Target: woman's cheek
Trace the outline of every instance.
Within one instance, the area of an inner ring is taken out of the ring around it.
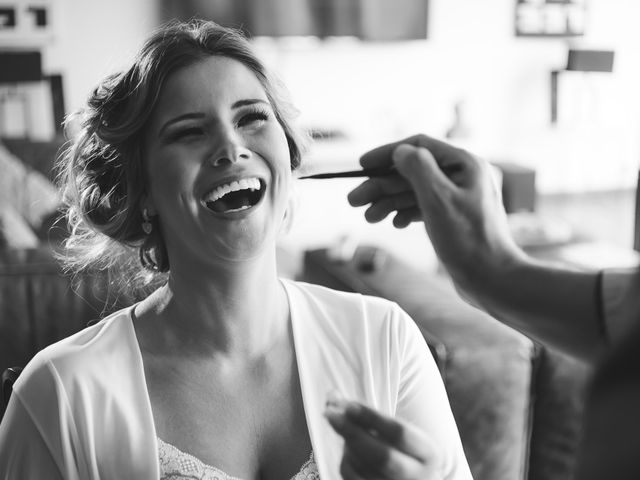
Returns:
[[[159,203],[163,203],[169,199],[174,199],[184,197],[187,192],[192,192],[195,179],[195,173],[183,168],[179,167],[179,162],[170,162],[162,167],[151,171],[150,174],[150,183],[152,195]]]

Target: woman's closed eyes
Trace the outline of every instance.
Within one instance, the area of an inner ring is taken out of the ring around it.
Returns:
[[[169,135],[168,140],[169,143],[198,137],[204,135],[205,131],[203,127],[189,127],[180,129],[173,133]]]
[[[259,129],[263,124],[269,120],[271,114],[265,109],[257,107],[242,114],[235,124],[236,128],[249,129]],[[206,135],[207,131],[204,125],[189,126],[179,129],[168,135],[167,142],[170,143],[181,141],[185,141],[196,140]]]
[[[258,107],[254,107],[247,111],[240,117],[236,124],[238,128],[248,127],[252,127],[256,128],[262,126],[270,117],[269,112],[265,109]]]

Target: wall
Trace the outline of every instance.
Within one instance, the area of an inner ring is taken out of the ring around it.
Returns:
[[[472,136],[458,142],[489,159],[520,163],[535,168],[538,173],[538,186],[542,192],[563,192],[625,188],[634,186],[640,153],[640,98],[637,87],[640,83],[640,31],[636,26],[640,16],[640,2],[633,0],[591,0],[586,37],[577,40],[516,38],[513,33],[514,0],[433,0],[431,4],[429,40],[396,44],[365,44],[352,40],[292,42],[263,39],[257,43],[264,56],[279,70],[303,113],[302,121],[321,127],[341,127],[357,148],[420,131],[443,137],[451,123],[454,103],[463,99]],[[550,70],[565,68],[568,44],[581,48],[610,48],[616,51],[614,74],[562,74],[560,81],[560,121],[554,127],[550,123]],[[342,156],[353,157],[358,152],[347,147]],[[320,146],[320,161],[332,161],[324,155]]]
[[[463,99],[471,136],[456,142],[491,160],[510,161],[530,166],[537,171],[538,189],[543,192],[570,192],[634,187],[640,158],[640,40],[640,3],[636,0],[591,0],[587,37],[577,40],[515,38],[513,31],[514,0],[430,0],[429,40],[398,43],[363,43],[353,39],[255,39],[256,50],[283,78],[302,113],[301,121],[307,126],[341,130],[346,137],[339,141],[318,143],[307,162],[308,170],[356,166],[358,155],[374,145],[421,131],[442,138],[453,120],[453,104]],[[160,0],[109,0],[56,0],[57,34],[43,54],[47,70],[64,74],[67,110],[80,108],[90,91],[103,76],[128,63],[145,36],[159,21]],[[349,208],[343,198],[350,187],[340,182],[311,182],[300,185],[300,205],[296,225],[286,241],[300,246],[325,244],[347,234],[379,239],[381,243],[399,244],[416,242],[416,249],[403,249],[411,255],[416,250],[424,251],[425,261],[433,255],[427,248],[418,247],[424,236],[418,225],[400,235],[386,222],[374,227],[365,225],[360,212]],[[550,70],[564,68],[569,42],[579,47],[613,48],[616,52],[614,74],[563,74],[560,85],[560,123],[550,125]]]
[[[40,49],[42,53],[43,69],[45,74],[62,73],[66,112],[71,112],[83,106],[89,94],[102,78],[128,64],[137,50],[151,30],[159,24],[159,9],[157,0],[110,0],[106,2],[95,0],[55,0],[51,2],[52,32],[43,39],[27,39],[23,45],[5,41],[1,44],[10,48]],[[11,136],[24,136],[25,132],[35,139],[49,139],[54,133],[53,116],[50,101],[50,92],[46,82],[17,86],[18,94],[28,97],[28,108],[25,112],[21,103],[12,101],[0,111],[0,134]]]
[[[55,0],[56,34],[51,44],[43,53],[44,68],[49,71],[63,73],[67,110],[71,111],[82,106],[90,92],[104,76],[128,64],[148,34],[158,23],[158,9],[156,0],[111,0],[107,1],[91,0]]]
[[[95,0],[54,0],[49,2],[51,27],[46,36],[21,39],[4,38],[0,40],[0,48],[40,50],[42,54],[43,72],[47,74],[62,74],[66,111],[71,112],[83,106],[89,94],[102,78],[128,64],[148,34],[159,22],[159,9],[157,0],[110,0],[106,2]],[[27,135],[36,140],[47,140],[55,134],[49,85],[45,82],[18,85],[10,89],[17,94],[5,101],[0,112],[0,135],[21,137]],[[22,4],[41,4],[36,0],[23,0]],[[0,90],[0,97],[6,89],[3,85]]]
[[[317,143],[305,167],[310,171],[357,167],[357,157],[369,147],[421,131],[443,138],[453,119],[453,104],[464,99],[471,136],[456,142],[490,160],[516,162],[536,169],[538,190],[543,193],[597,191],[635,187],[640,157],[640,33],[636,26],[640,16],[640,3],[635,0],[591,0],[586,37],[578,40],[516,38],[513,33],[514,0],[435,0],[431,2],[430,37],[427,41],[396,44],[364,44],[351,39],[296,42],[263,38],[256,43],[266,59],[280,72],[301,112],[301,120],[305,125],[342,130],[347,138],[337,141]],[[333,244],[345,236],[383,246],[414,262],[436,269],[437,261],[420,224],[401,232],[395,231],[388,220],[374,226],[364,223],[361,211],[349,207],[344,197],[358,181],[304,182],[298,186],[299,205],[293,229],[284,241],[292,246]],[[578,48],[615,49],[614,74],[563,73],[560,80],[559,122],[555,125],[550,124],[550,71],[565,68],[569,44]]]
[[[352,162],[367,147],[419,131],[442,137],[452,123],[454,103],[462,100],[471,136],[456,141],[489,159],[522,163],[538,170],[538,186],[542,192],[562,192],[624,188],[634,186],[640,151],[640,37],[636,24],[640,17],[640,3],[635,0],[590,0],[587,37],[577,40],[516,38],[513,33],[514,0],[431,0],[428,40],[398,43],[365,43],[352,39],[256,39],[258,52],[284,79],[302,113],[301,121],[308,126],[342,130],[347,138],[342,147],[320,145],[315,149],[320,162]],[[127,64],[150,30],[160,22],[160,0],[113,0],[107,3],[94,0],[55,0],[55,36],[44,50],[44,70],[64,74],[67,111],[80,107],[93,87],[107,74]],[[563,74],[560,80],[560,123],[550,125],[550,70],[564,68],[568,43],[581,47],[616,49],[614,74]],[[32,112],[31,117],[37,119],[49,116]]]

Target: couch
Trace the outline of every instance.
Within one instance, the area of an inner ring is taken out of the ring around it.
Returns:
[[[417,323],[439,364],[470,467],[476,480],[557,480],[570,478],[579,442],[585,390],[590,372],[586,365],[537,344],[518,332],[498,322],[487,314],[465,303],[444,274],[428,274],[385,251],[367,246],[359,248],[350,259],[334,259],[325,248],[307,252],[304,259],[303,280],[342,290],[383,297],[398,303]]]

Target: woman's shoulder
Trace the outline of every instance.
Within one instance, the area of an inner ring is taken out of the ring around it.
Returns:
[[[313,317],[316,321],[310,322],[304,322],[304,328],[328,329],[342,332],[347,335],[360,331],[377,332],[385,336],[405,329],[407,323],[413,321],[396,303],[383,298],[357,293],[340,291],[318,285],[290,280],[285,283],[289,296],[292,311],[301,316]]]
[[[35,356],[50,361],[59,362],[68,357],[80,356],[84,354],[94,356],[99,353],[101,349],[109,349],[113,348],[113,341],[118,339],[122,340],[131,330],[131,311],[132,307],[127,307],[113,313],[101,320],[79,331],[44,348]]]
[[[71,377],[76,377],[92,370],[96,371],[105,367],[105,355],[109,355],[110,361],[117,358],[119,351],[128,349],[131,343],[126,340],[131,337],[133,331],[130,319],[130,306],[112,314],[98,322],[85,328],[78,332],[46,347],[36,354],[25,367],[13,388],[18,390],[24,389],[28,390],[30,385],[48,384],[50,381],[68,383]]]
[[[77,333],[45,348],[30,361],[15,383],[14,394],[54,457],[62,462],[71,461],[69,469],[80,469],[82,473],[72,476],[76,478],[87,478],[96,464],[110,472],[119,469],[126,472],[150,472],[157,461],[156,452],[149,448],[149,438],[153,438],[153,420],[148,401],[142,364],[129,309],[124,309]],[[133,473],[126,478],[143,478]]]
[[[316,284],[307,283],[301,281],[283,280],[288,289],[290,296],[292,291],[297,292],[296,299],[310,301],[314,302],[338,309],[349,308],[382,312],[388,312],[401,309],[396,303],[383,298],[359,293],[342,291]]]

